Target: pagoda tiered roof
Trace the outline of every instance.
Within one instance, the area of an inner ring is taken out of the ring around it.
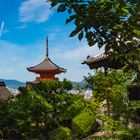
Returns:
[[[57,74],[62,72],[66,72],[66,69],[60,67],[51,61],[50,58],[46,57],[42,62],[37,65],[36,65],[32,67],[27,68],[28,71],[36,73],[44,73],[49,72],[56,73]]]

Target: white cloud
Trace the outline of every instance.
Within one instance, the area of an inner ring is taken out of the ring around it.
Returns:
[[[1,40],[0,43],[0,79],[16,79],[22,81],[30,81],[34,80],[37,75],[35,74],[29,73],[26,68],[29,67],[33,66],[39,63],[44,59],[45,55],[45,46],[44,41],[33,42],[35,43],[24,46],[17,44],[15,44]],[[61,81],[64,77],[72,81],[80,81],[84,78],[82,77],[88,75],[89,72],[93,72],[86,65],[82,65],[81,62],[86,59],[87,55],[93,55],[97,53],[98,51],[97,47],[89,47],[86,45],[82,45],[81,47],[77,48],[76,47],[71,50],[67,49],[68,46],[59,47],[58,45],[57,48],[53,47],[52,45],[49,49],[50,54],[49,56],[51,60],[59,66],[67,69],[67,71],[65,74],[61,74],[58,76]],[[57,42],[56,44],[54,46],[56,46]]]
[[[71,50],[62,51],[65,49],[63,49],[64,47],[60,49],[58,49],[52,50],[55,52],[55,56],[53,57],[57,58],[62,59],[78,60],[87,59],[85,58],[89,55],[91,55],[91,56],[96,54],[99,50],[97,47],[98,46],[89,47],[88,45],[84,44],[82,46],[77,48],[75,46],[75,49]]]
[[[50,3],[48,2],[45,1],[47,0],[29,0],[22,2],[20,7],[19,10],[19,20],[22,22],[35,22],[39,23],[44,22],[47,20],[48,20],[48,19],[52,12],[50,8]]]
[[[100,51],[97,47],[98,46],[90,47],[84,43],[81,47],[75,47],[74,49],[70,50],[65,50],[66,46],[61,47],[57,46],[57,48],[52,50],[53,53],[50,54],[51,57],[54,62],[60,66],[67,69],[67,72],[64,74],[62,74],[59,76],[61,80],[64,78],[66,78],[72,81],[81,81],[83,78],[83,76],[87,76],[89,75],[87,74],[92,72],[87,65],[84,65],[80,63],[85,60],[88,55],[90,55],[92,56],[96,54]]]
[[[92,55],[96,53],[95,50],[96,49],[98,48],[96,47],[97,48],[93,47],[92,48],[86,45],[83,46],[78,48],[77,48],[73,50],[63,52],[59,53],[56,54],[55,57],[62,59],[64,58],[69,60],[71,59],[75,60],[73,59],[85,59],[88,55]]]
[[[41,43],[33,44],[27,45],[29,46],[24,46],[0,40],[0,79],[16,79],[22,81],[24,81],[33,80],[35,75],[34,75],[30,73],[26,70],[26,67],[31,66],[31,65],[36,63],[39,60],[38,55],[42,56],[40,55],[42,54],[38,54],[42,51],[40,49],[42,45]]]

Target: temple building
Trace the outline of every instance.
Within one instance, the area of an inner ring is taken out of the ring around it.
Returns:
[[[103,67],[105,71],[105,76],[107,73],[107,69],[110,68],[118,69],[122,67],[122,64],[118,61],[117,61],[114,59],[111,60],[110,58],[111,54],[111,50],[107,55],[107,52],[106,54],[104,50],[103,52],[100,53],[95,56],[88,56],[87,59],[82,62],[82,64],[84,64],[88,65],[90,69],[97,69],[101,67]],[[107,96],[106,100],[107,106],[107,111],[109,117],[110,115],[110,107],[109,98],[107,92],[106,93],[106,98]]]
[[[48,55],[48,38],[47,36],[46,43],[46,56],[44,60],[40,63],[32,67],[27,68],[28,71],[31,72],[36,73],[34,74],[38,74],[41,76],[37,77],[36,76],[36,80],[35,81],[50,80],[60,80],[56,77],[54,76],[57,74],[58,74],[66,72],[66,69],[60,67],[51,61],[51,60]]]
[[[82,62],[82,64],[87,64],[88,65],[90,69],[96,69],[100,67],[103,67],[104,69],[111,68],[118,69],[122,67],[123,66],[119,61],[113,60],[115,59],[110,60],[110,54],[111,50],[108,54],[104,53],[106,52],[104,51],[100,53],[95,56],[88,56],[87,59]]]
[[[0,81],[0,101],[3,100],[7,100],[13,98],[13,94],[7,89],[5,83],[2,81]]]
[[[111,53],[106,54],[104,50],[103,52],[100,53],[95,56],[88,56],[87,59],[82,62],[82,64],[84,64],[88,65],[90,69],[97,69],[101,67],[102,67],[106,70],[105,71],[109,68],[118,69],[122,68],[125,64],[121,64],[119,61],[112,59],[110,59]],[[140,100],[140,86],[138,85],[133,85],[129,87],[128,88],[128,97],[130,101],[133,100]],[[137,74],[137,77],[139,77],[139,74]],[[140,115],[140,109],[139,111],[139,117]],[[138,46],[139,48],[140,46],[140,45]]]

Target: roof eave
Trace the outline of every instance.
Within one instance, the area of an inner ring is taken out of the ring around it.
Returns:
[[[63,73],[61,72],[65,73],[66,71],[66,69],[55,69],[51,70],[53,69],[47,70],[39,70],[28,68],[26,69],[30,72],[33,72],[38,74],[43,73]]]

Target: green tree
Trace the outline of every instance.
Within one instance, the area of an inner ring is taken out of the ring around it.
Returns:
[[[56,81],[44,81],[37,84],[35,84],[29,87],[21,88],[20,87],[21,92],[18,96],[8,101],[6,101],[0,102],[0,139],[10,139],[8,138],[15,139],[46,139],[50,138],[53,133],[57,132],[57,134],[55,134],[54,139],[57,137],[60,139],[62,138],[69,137],[66,139],[71,139],[71,135],[70,131],[72,123],[72,119],[76,116],[83,110],[87,108],[90,110],[95,110],[96,106],[92,102],[88,101],[85,101],[82,95],[73,95],[69,93],[66,91],[72,87],[69,81],[67,80],[62,81],[64,82]]]
[[[24,139],[39,138],[39,137],[44,135],[44,130],[46,130],[46,126],[48,121],[50,117],[50,113],[49,113],[52,109],[52,107],[41,95],[36,93],[36,92],[32,90],[30,91],[20,95],[17,97],[9,101],[5,101],[0,103],[0,131],[1,131],[0,135],[0,139],[10,139],[8,138],[15,139]]]
[[[107,74],[105,76],[104,70],[103,72],[102,69],[96,71],[95,75],[89,75],[89,77],[85,77],[86,82],[93,86],[93,95],[99,103],[102,103],[106,98],[107,102],[108,110],[108,114],[113,113],[113,117],[117,119],[123,116],[123,117],[127,117],[128,113],[128,93],[127,89],[128,85],[131,85],[132,81],[134,75],[131,73],[124,73],[121,69],[120,71],[114,70],[108,70]]]
[[[42,82],[38,84],[33,85],[32,89],[36,91],[37,93],[42,95],[47,101],[48,103],[52,105],[53,108],[51,113],[52,115],[52,119],[49,123],[48,121],[48,129],[52,129],[56,128],[60,125],[61,125],[69,127],[71,126],[71,122],[73,117],[74,117],[85,108],[90,106],[91,103],[85,101],[82,95],[73,95],[69,93],[66,91],[72,87],[70,83],[70,82],[65,79],[64,80],[63,82],[56,81]]]
[[[77,0],[73,1],[69,0],[47,0],[51,2],[52,7],[57,6],[57,12],[62,12],[67,11],[69,16],[66,20],[66,24],[71,22],[75,24],[75,29],[71,32],[70,37],[72,37],[76,35],[78,35],[78,39],[80,40],[84,37],[87,39],[89,46],[93,46],[93,45],[97,44],[99,48],[104,47],[105,47],[106,52],[108,53],[111,48],[113,50],[112,55],[112,57],[124,64],[128,65],[128,69],[134,70],[138,73],[140,73],[140,49],[139,45],[140,33],[140,4],[139,0],[86,0],[88,1],[82,0]]]

